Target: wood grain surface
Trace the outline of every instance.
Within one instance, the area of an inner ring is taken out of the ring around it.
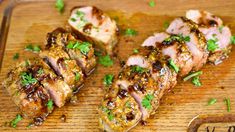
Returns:
[[[133,37],[127,37],[120,34],[120,40],[118,44],[118,58],[114,58],[115,62],[114,66],[108,68],[98,65],[94,73],[86,79],[85,85],[77,95],[78,101],[76,104],[67,103],[63,108],[56,108],[52,114],[48,118],[41,126],[30,128],[26,128],[29,122],[28,119],[21,121],[16,128],[12,128],[5,126],[5,122],[11,121],[18,112],[17,108],[4,88],[0,88],[0,131],[51,131],[99,131],[98,126],[98,117],[97,108],[104,94],[102,80],[105,74],[110,73],[117,74],[120,69],[119,61],[124,60],[131,54],[134,48],[139,48],[144,39],[156,32],[164,30],[163,25],[165,21],[169,21],[178,16],[183,16],[188,9],[197,9],[206,10],[222,17],[226,25],[229,25],[234,35],[235,33],[235,0],[156,0],[156,6],[152,7],[148,6],[148,0],[65,0],[66,6],[63,14],[58,13],[54,6],[54,0],[34,1],[27,0],[27,2],[22,1],[17,4],[13,10],[3,61],[3,66],[0,75],[0,82],[4,79],[9,69],[13,67],[16,62],[12,58],[15,53],[19,53],[20,57],[19,61],[26,58],[30,58],[37,55],[24,50],[24,47],[29,44],[35,44],[43,46],[45,39],[47,33],[58,27],[65,27],[68,16],[72,7],[80,5],[94,5],[103,10],[111,16],[116,19],[121,30],[129,27],[138,31],[138,35]],[[235,114],[235,50],[225,62],[218,66],[213,66],[208,64],[202,69],[204,73],[201,77],[203,86],[199,87],[195,87],[189,82],[183,82],[179,81],[178,85],[162,99],[161,104],[155,116],[150,118],[146,126],[139,125],[130,131],[137,132],[147,131],[162,132],[182,132],[187,130],[189,122],[196,116],[201,115]],[[224,98],[231,98],[231,112],[227,112],[226,106],[224,102]],[[207,103],[210,98],[217,98],[217,103],[211,106],[207,106]],[[8,2],[5,0],[0,5],[0,17],[2,16],[3,10],[6,6]],[[219,130],[223,131],[226,125],[214,125]],[[200,132],[206,131],[207,123],[199,128]],[[61,121],[60,118],[62,114],[66,115],[66,122]],[[213,124],[208,126],[213,127]]]

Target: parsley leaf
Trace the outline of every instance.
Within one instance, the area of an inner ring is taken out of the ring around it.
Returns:
[[[231,42],[231,44],[235,44],[235,36],[231,36],[230,40]]]
[[[77,71],[75,74],[75,81],[78,81],[80,79],[80,75]]]
[[[30,85],[35,83],[38,81],[34,78],[33,78],[31,73],[22,72],[21,75],[21,82],[23,86]]]
[[[100,107],[102,108],[102,112],[103,110],[107,115],[108,118],[111,122],[114,118],[114,115],[112,113],[110,109],[109,111],[109,109],[105,107]]]
[[[26,46],[25,49],[27,51],[38,52],[42,51],[41,50],[40,46],[36,45],[32,46],[34,45],[30,44]]]
[[[185,36],[184,39],[185,42],[190,42],[190,37],[189,36]]]
[[[132,72],[143,73],[147,71],[148,70],[139,66],[132,66],[131,69]]]
[[[125,35],[128,36],[136,36],[137,35],[137,31],[133,29],[129,28],[128,27],[125,31]]]
[[[201,75],[203,72],[201,71],[196,71],[198,72],[194,72],[189,74],[185,77],[184,76],[183,81],[186,81],[194,77]]]
[[[106,67],[111,66],[113,65],[113,61],[110,57],[109,55],[104,55],[106,56],[99,56],[98,62],[102,65]]]
[[[66,47],[70,49],[76,49],[80,50],[81,53],[85,55],[87,55],[87,54],[90,50],[90,48],[91,44],[87,42],[82,42],[76,41],[75,43],[71,41],[69,41],[68,45]]]
[[[76,14],[78,18],[79,16],[80,20],[81,18],[82,20],[85,15],[85,13],[81,11],[77,10]]]
[[[105,77],[103,79],[103,83],[106,85],[104,86],[108,86],[112,84],[114,77],[114,75],[110,74],[109,74],[105,75]]]
[[[127,108],[131,108],[131,104],[128,100],[125,105]]]
[[[207,42],[207,47],[208,51],[212,51],[212,52],[216,50],[218,48],[219,48],[217,44],[215,43],[219,40],[213,39],[209,39]]]
[[[56,2],[55,6],[60,13],[62,13],[64,9],[64,1],[62,0],[56,0]]]
[[[135,53],[139,53],[139,50],[138,49],[134,49],[133,52],[133,53],[137,54]]]
[[[218,29],[220,33],[222,33],[224,26],[222,24]]]
[[[150,0],[152,1],[149,1],[149,6],[151,7],[155,7],[156,4],[154,0]]]
[[[213,98],[211,98],[208,102],[208,106],[211,105],[215,104],[217,101],[217,99]]]
[[[167,21],[165,21],[163,25],[164,29],[167,29],[169,27],[170,23]]]
[[[76,18],[70,18],[71,21],[74,22],[76,21]]]
[[[163,42],[165,43],[169,43],[174,41],[178,41],[182,42],[182,41],[186,42],[190,42],[190,36],[185,36],[185,37],[181,34],[177,35],[172,35],[164,40]]]
[[[199,76],[194,77],[192,78],[192,82],[195,86],[199,87],[203,84],[201,84]]]
[[[153,100],[154,96],[150,94],[147,94],[144,98],[141,103],[143,107],[144,107],[149,110],[151,109],[151,101]]]
[[[36,72],[40,75],[44,73],[42,72],[44,72],[42,68],[41,68]]]
[[[173,69],[174,69],[174,70],[177,74],[179,71],[179,67],[177,66],[176,65],[172,59],[170,59],[169,62],[170,67]]]
[[[228,98],[224,99],[224,100],[227,106],[227,111],[230,112],[231,110],[231,103],[229,98]]]
[[[15,60],[19,59],[19,53],[15,53],[13,57],[13,60]]]
[[[53,108],[53,101],[50,99],[47,103],[46,105],[49,110],[52,110]]]
[[[14,128],[16,128],[16,127],[18,123],[19,122],[23,119],[21,115],[19,114],[17,114],[15,118],[16,119],[14,119],[10,122],[10,126]]]

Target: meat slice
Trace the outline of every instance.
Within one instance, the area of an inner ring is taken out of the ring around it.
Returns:
[[[70,58],[76,60],[77,63],[82,69],[85,74],[88,75],[94,70],[96,63],[96,61],[94,53],[94,49],[90,43],[81,41],[75,37],[76,35],[71,34],[73,33],[68,32],[62,28],[58,28],[56,29],[50,33],[48,33],[47,38],[46,47],[49,48],[54,45],[59,45],[64,46],[65,49],[68,54],[69,54]]]
[[[40,125],[42,122],[48,115],[48,114],[52,112],[53,108],[54,107],[47,107],[47,104],[51,99],[48,91],[43,88],[38,81],[34,78],[32,74],[27,68],[27,63],[23,62],[22,62],[18,64],[17,64],[15,68],[14,68],[8,73],[7,77],[3,82],[3,86],[8,92],[12,98],[14,102],[19,108],[23,116],[23,117],[30,118],[34,119],[36,125]]]
[[[204,36],[199,30],[197,24],[190,20],[184,17],[180,17],[182,18],[177,18],[171,22],[171,23],[166,31],[167,32],[171,34],[180,35],[181,35],[184,37],[189,37],[190,39],[186,43],[187,46],[193,56],[193,70],[196,71],[198,70],[207,62],[208,54],[206,40]]]
[[[81,38],[93,44],[97,47],[105,51],[109,54],[113,54],[113,50],[118,41],[117,36],[117,31],[118,29],[115,21],[110,18],[107,14],[103,13],[103,11],[93,6],[82,6],[72,9],[70,17],[68,21],[69,25],[71,26],[73,31]]]
[[[99,106],[100,121],[99,121],[101,129],[102,129],[109,132],[116,131],[127,131],[136,125],[137,125],[140,120],[142,115],[139,109],[139,106],[128,92],[128,89],[127,89],[129,85],[127,81],[118,79],[114,82],[112,86],[109,90],[107,94],[105,94],[104,98],[100,107]]]
[[[190,50],[186,44],[183,39],[184,39],[182,35],[171,35],[163,32],[161,33],[156,33],[155,35],[148,38],[143,42],[142,46],[147,47],[155,47],[156,50],[160,53],[165,56],[168,56],[169,58],[168,60],[172,59],[176,65],[180,68],[180,72],[179,75],[182,76],[186,75],[187,74],[192,70],[194,63],[192,54]]]
[[[77,91],[83,83],[84,81],[84,76],[82,72],[80,67],[77,66],[76,61],[69,58],[68,54],[64,51],[62,46],[58,45],[54,45],[48,49],[43,51],[40,53],[40,57],[45,58],[53,69],[56,71],[57,75],[61,76],[64,80],[70,87],[73,91]]]
[[[208,61],[216,65],[220,63],[225,59],[229,56],[228,55],[231,51],[231,46],[232,48],[230,41],[231,36],[231,32],[228,26],[224,26],[223,23],[223,21],[218,17],[210,13],[205,11],[194,10],[190,10],[186,12],[186,17],[197,23],[200,26],[199,29],[205,36],[208,42],[214,41],[216,48],[214,49],[210,49],[210,45],[209,44],[207,50],[210,52],[209,56]]]
[[[41,59],[35,59],[32,61],[28,61],[30,65],[28,67],[30,68],[28,68],[31,72],[34,77],[38,80],[49,93],[52,99],[56,106],[61,107],[70,99],[72,95],[72,91],[70,87],[59,77],[55,74],[53,70]]]

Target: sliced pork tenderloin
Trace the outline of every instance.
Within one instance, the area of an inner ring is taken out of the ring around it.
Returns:
[[[101,105],[99,109],[100,120],[99,121],[101,129],[110,132],[114,132],[118,131],[123,132],[130,130],[133,127],[138,124],[138,123],[141,119],[142,115],[139,109],[139,106],[134,99],[128,92],[128,88],[129,84],[128,81],[117,79],[109,89],[109,90],[105,95]]]
[[[51,99],[48,91],[43,88],[40,84],[33,76],[31,72],[27,69],[28,63],[24,61],[18,64],[8,73],[7,77],[3,82],[3,86],[8,92],[12,98],[14,102],[19,108],[23,116],[24,117],[34,119],[35,126],[36,125],[41,125],[43,120],[45,120],[49,113],[51,113],[53,109],[53,106],[48,108],[47,103],[52,100]]]
[[[64,51],[63,47],[59,45],[54,45],[48,49],[41,52],[39,53],[40,57],[46,59],[47,61],[57,74],[58,75],[62,77],[63,77],[64,81],[68,84],[73,91],[77,91],[83,84],[84,80],[84,76],[80,67],[77,65],[75,60],[70,59],[68,54]]]
[[[207,49],[210,53],[208,59],[208,61],[216,65],[221,63],[224,59],[228,58],[228,54],[231,52],[231,48],[232,46],[230,40],[231,36],[231,32],[228,26],[224,26],[223,23],[223,21],[218,17],[210,13],[205,11],[194,10],[190,10],[186,12],[186,17],[197,23],[200,26],[199,29],[205,36],[207,40]]]
[[[206,40],[203,34],[199,31],[198,26],[197,24],[190,20],[184,17],[180,17],[182,18],[177,18],[171,22],[166,32],[171,33],[169,34],[181,35],[185,38],[187,38],[186,44],[191,53],[193,57],[193,66],[192,70],[196,71],[198,70],[207,62],[208,54]]]
[[[84,42],[76,38],[74,34],[68,32],[62,28],[58,28],[56,29],[50,33],[48,33],[47,38],[46,47],[49,48],[52,46],[57,44],[58,45],[64,46],[65,51],[69,54],[70,58],[76,60],[77,64],[81,67],[85,74],[88,75],[94,70],[96,63],[96,61],[94,53],[94,49],[90,43],[86,42]]]
[[[72,31],[77,34],[80,38],[93,44],[97,47],[111,55],[113,54],[113,50],[118,41],[117,36],[117,31],[118,29],[115,21],[113,20],[106,14],[101,10],[96,7],[92,6],[79,6],[81,7],[76,7],[72,9],[70,17],[68,21],[69,25],[72,27]]]

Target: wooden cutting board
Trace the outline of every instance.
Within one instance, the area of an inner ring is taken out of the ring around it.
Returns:
[[[15,53],[20,53],[20,60],[33,57],[38,55],[23,50],[27,44],[35,44],[43,46],[45,39],[47,33],[58,27],[65,27],[68,16],[72,7],[82,5],[94,5],[103,10],[118,22],[121,30],[129,27],[138,31],[138,35],[133,37],[127,37],[120,34],[120,40],[118,44],[118,57],[114,59],[115,65],[108,68],[98,65],[94,73],[86,80],[85,85],[77,95],[78,101],[74,104],[69,103],[62,108],[56,108],[52,114],[48,118],[41,126],[30,128],[26,128],[30,120],[25,119],[18,124],[17,128],[12,128],[5,126],[5,122],[9,122],[14,118],[18,111],[5,89],[0,88],[0,131],[11,131],[15,130],[22,131],[77,131],[99,131],[98,126],[98,117],[97,108],[104,94],[102,80],[105,74],[111,73],[116,75],[120,69],[119,62],[126,59],[132,53],[134,48],[140,48],[141,43],[149,36],[156,32],[164,31],[164,21],[170,22],[174,18],[178,16],[184,16],[187,9],[197,9],[206,10],[222,17],[225,23],[230,26],[231,30],[235,35],[235,0],[229,0],[156,0],[156,6],[151,8],[148,4],[148,0],[92,0],[65,0],[66,6],[63,14],[58,13],[56,9],[54,8],[55,4],[54,0],[43,0],[39,1],[21,0],[13,9],[10,22],[10,26],[7,38],[4,56],[3,56],[3,63],[0,75],[0,81],[2,81],[11,67],[16,63],[12,58]],[[235,50],[225,62],[218,66],[214,66],[207,64],[203,69],[203,75],[201,76],[202,86],[198,87],[193,86],[190,82],[185,82],[179,81],[178,85],[162,99],[161,104],[155,116],[151,117],[146,126],[139,125],[130,131],[182,132],[186,131],[191,120],[196,117],[214,117],[214,124],[206,123],[200,126],[198,131],[202,132],[207,130],[211,131],[215,126],[215,132],[222,131],[234,130],[233,125],[234,127],[235,103]],[[231,102],[231,111],[227,113],[227,108],[224,102],[224,98],[230,98]],[[9,1],[4,1],[0,5],[0,16],[3,16],[3,11],[6,7]],[[207,106],[207,103],[210,98],[217,98],[217,103],[211,106]],[[64,123],[60,118],[63,114],[67,117]],[[216,123],[225,120],[233,123]],[[222,118],[217,118],[218,115]]]

